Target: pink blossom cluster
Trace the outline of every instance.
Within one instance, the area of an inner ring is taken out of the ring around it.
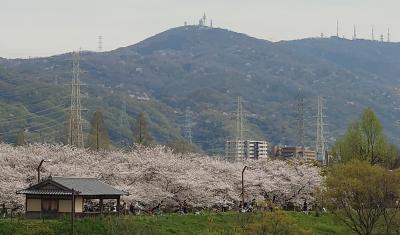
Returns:
[[[149,148],[137,147],[131,151],[116,150],[99,152],[58,145],[31,145],[20,147],[14,147],[10,145],[0,144],[0,203],[24,205],[24,197],[16,194],[16,190],[25,188],[37,181],[36,167],[43,158],[52,160],[43,164],[41,173],[42,177],[53,176],[70,176],[95,177],[119,189],[129,192],[130,195],[123,198],[126,203],[139,203],[148,207],[159,205],[171,206],[184,204],[193,208],[207,208],[238,205],[241,200],[241,174],[244,166],[248,166],[244,174],[245,201],[272,199],[281,204],[291,203],[300,207],[306,199],[309,204],[313,201],[313,193],[316,187],[320,186],[322,179],[319,168],[298,162],[290,162],[275,160],[267,160],[230,162],[199,154],[175,154],[170,150],[160,146]]]

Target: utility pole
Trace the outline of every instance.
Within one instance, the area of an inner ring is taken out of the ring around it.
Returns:
[[[316,152],[317,160],[321,160],[324,167],[327,163],[325,145],[326,142],[325,137],[325,133],[324,128],[326,125],[324,122],[325,117],[323,113],[324,111],[323,97],[322,96],[318,96],[317,101],[317,123],[316,144]]]
[[[297,96],[297,138],[297,145],[304,149],[305,145],[305,140],[304,142],[305,134],[305,130],[304,132],[305,127],[304,110],[304,98],[303,94],[301,90],[299,90],[299,92]]]
[[[80,78],[80,67],[79,63],[80,57],[79,52],[73,52],[73,74],[71,86],[71,103],[70,110],[69,131],[68,144],[79,148],[83,148],[84,146],[82,123],[81,110],[82,112],[81,104],[81,100],[80,85],[81,87]]]
[[[74,223],[75,217],[75,192],[74,188],[72,188],[71,193],[71,235],[74,235],[75,233]]]
[[[244,190],[244,173],[247,167],[248,166],[244,166],[243,170],[242,171],[242,194],[241,192],[242,196],[242,211],[244,211],[244,204],[245,200],[244,197],[245,199]]]
[[[188,143],[192,144],[192,128],[191,130],[192,123],[192,119],[191,115],[192,113],[190,109],[190,107],[187,107],[185,111],[185,119],[184,132],[184,136],[186,139]]]

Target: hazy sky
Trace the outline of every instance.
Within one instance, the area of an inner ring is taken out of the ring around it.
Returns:
[[[328,36],[336,34],[336,20],[340,20],[340,34],[350,38],[353,33],[353,25],[357,25],[357,33],[359,37],[371,39],[371,27],[375,26],[376,38],[381,34],[386,34],[387,28],[391,28],[391,41],[398,41],[400,36],[397,32],[400,31],[400,0],[200,0],[196,1],[190,0],[0,0],[0,56],[9,58],[35,56],[43,56],[61,53],[81,48],[85,50],[97,50],[97,37],[102,34],[104,50],[111,50],[116,48],[133,44],[155,34],[173,27],[180,26],[186,21],[190,24],[197,23],[204,11],[213,21],[215,27],[226,28],[260,38],[275,41],[318,36],[322,33]]]

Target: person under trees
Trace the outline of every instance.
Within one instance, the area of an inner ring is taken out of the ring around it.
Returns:
[[[140,113],[137,118],[133,129],[133,136],[134,144],[142,145],[145,146],[149,146],[152,142],[153,140],[149,132],[147,124],[147,121],[144,113]]]
[[[91,122],[91,130],[88,139],[88,146],[93,149],[97,150],[104,149],[109,149],[110,147],[110,142],[108,134],[104,124],[103,117],[103,115],[101,111],[97,110],[93,115]]]
[[[361,115],[360,119],[351,123],[345,135],[336,142],[332,149],[332,154],[334,158],[334,161],[346,162],[355,159],[366,161],[373,165],[378,164],[391,169],[395,167],[396,160],[398,151],[395,145],[389,143],[383,131],[382,125],[371,108],[366,108]]]

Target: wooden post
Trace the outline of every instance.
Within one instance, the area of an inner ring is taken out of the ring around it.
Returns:
[[[75,212],[75,193],[74,189],[72,189],[71,206],[71,235],[74,235],[75,234],[74,230],[74,226]]]
[[[118,195],[117,200],[117,205],[116,210],[117,208],[118,217],[120,214],[120,198]]]
[[[43,217],[43,196],[41,196],[40,200],[41,206],[40,215],[40,219],[44,218]]]
[[[27,196],[25,196],[25,216],[26,218],[27,210]],[[4,202],[2,205],[1,216],[3,216],[5,206]]]
[[[100,204],[99,202],[100,209],[100,213],[102,216],[103,212],[103,199],[104,198],[100,197]]]

